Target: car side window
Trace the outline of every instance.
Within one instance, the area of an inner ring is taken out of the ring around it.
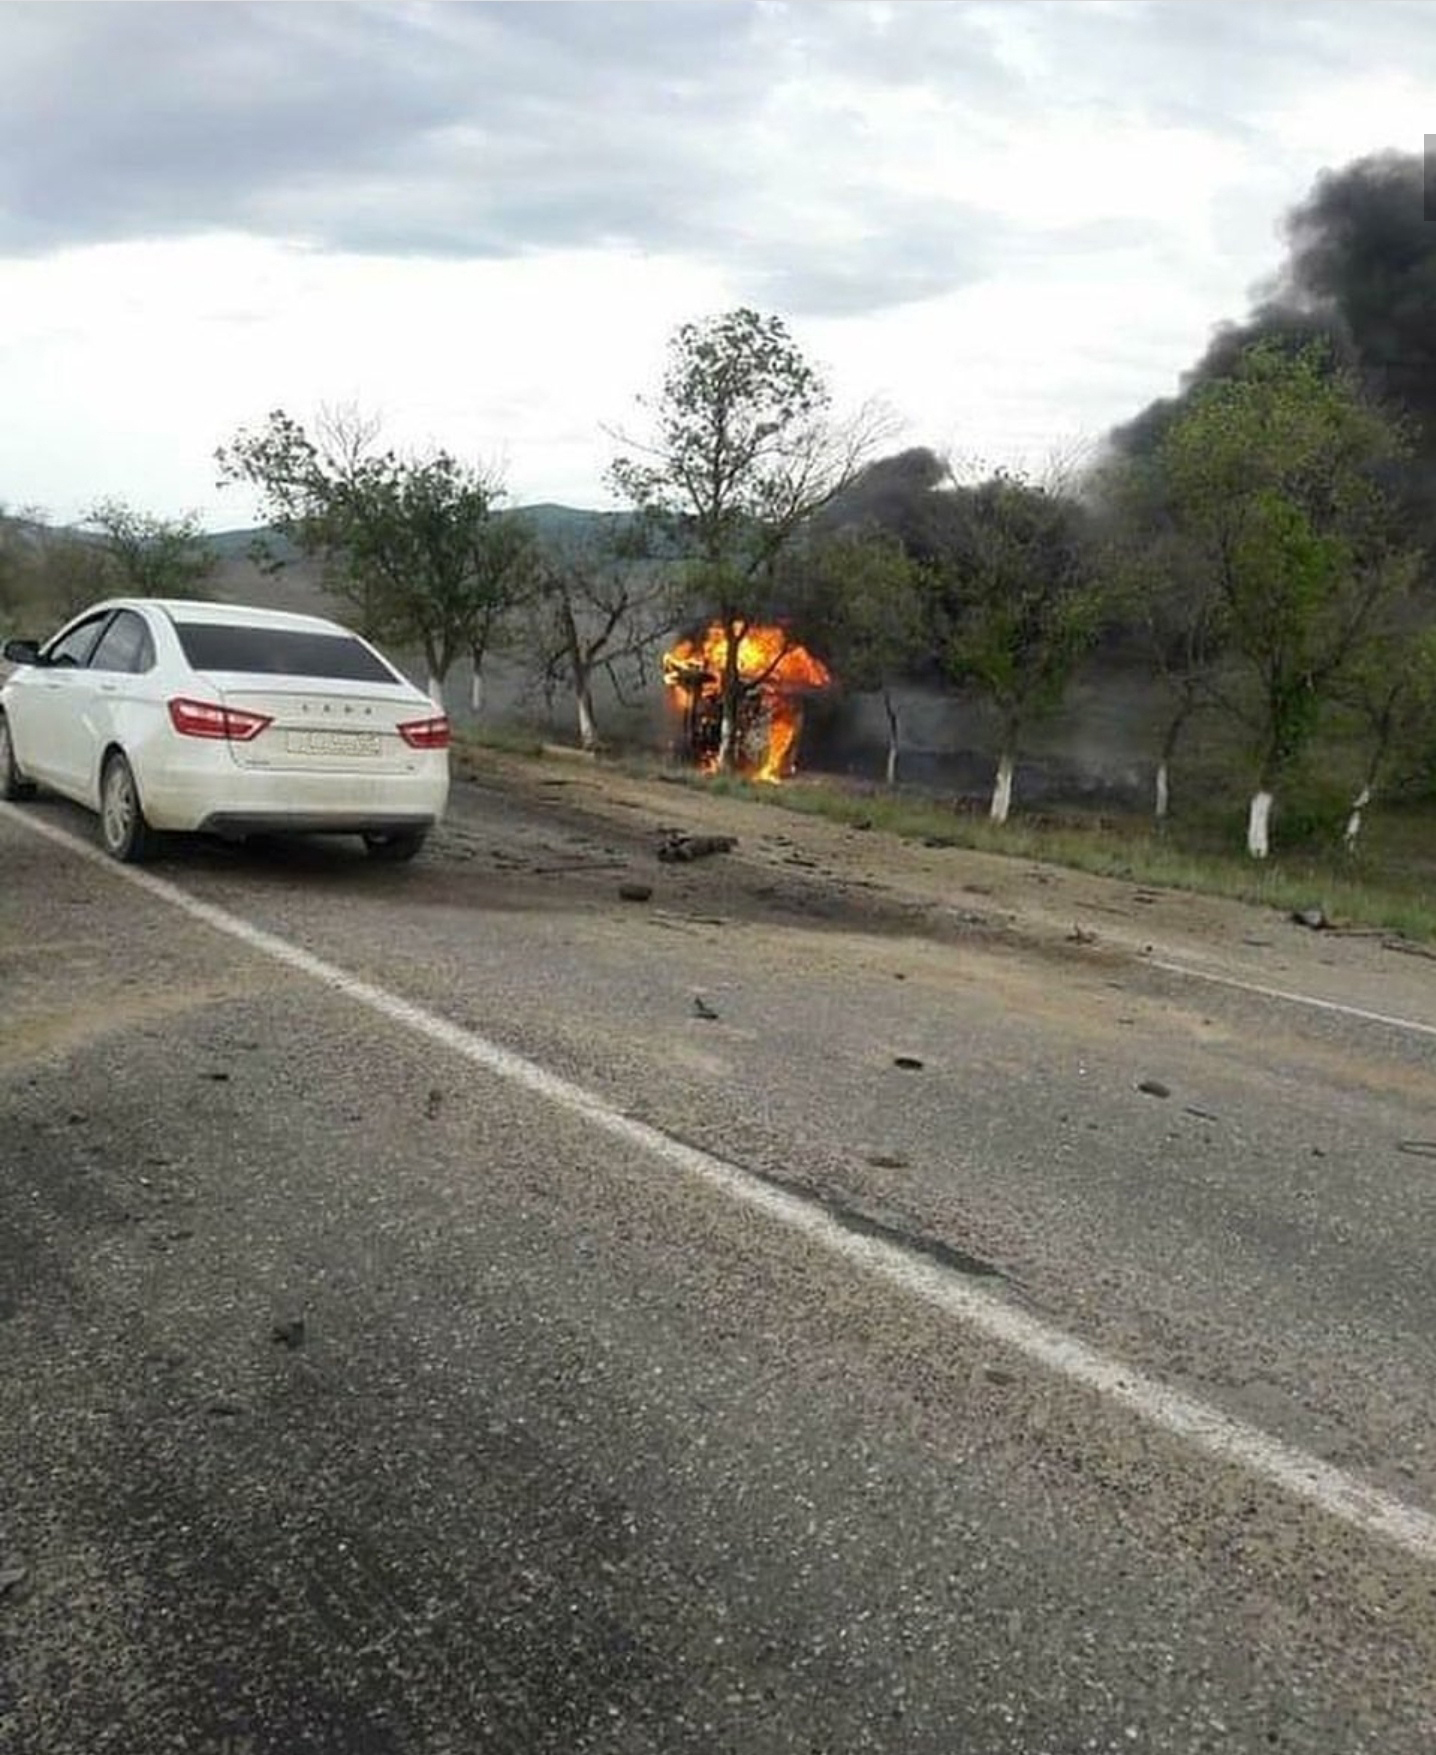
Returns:
[[[121,610],[116,613],[96,645],[89,660],[90,669],[138,674],[148,670],[154,663],[154,649],[149,630],[142,618],[133,611]]]
[[[104,627],[110,618],[109,611],[87,619],[68,631],[63,637],[46,648],[44,654],[45,663],[52,666],[78,667],[86,664]]]

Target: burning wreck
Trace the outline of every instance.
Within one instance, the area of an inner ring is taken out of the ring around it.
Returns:
[[[749,624],[737,635],[733,746],[735,771],[757,781],[776,782],[793,773],[806,696],[830,685],[832,678],[826,666],[778,625]],[[725,678],[729,670],[729,630],[715,622],[663,654],[663,679],[681,726],[677,742],[680,757],[711,774],[722,762]]]

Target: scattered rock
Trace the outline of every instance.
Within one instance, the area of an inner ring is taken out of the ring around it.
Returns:
[[[923,1060],[916,1056],[905,1054],[900,1054],[894,1057],[893,1063],[895,1067],[904,1070],[921,1070],[924,1066]]]
[[[1412,1139],[1399,1141],[1397,1145],[1397,1150],[1407,1155],[1431,1159],[1436,1159],[1436,1140],[1421,1140]]]
[[[305,1322],[301,1317],[274,1323],[271,1329],[271,1341],[292,1351],[297,1350],[304,1345],[306,1331]]]
[[[0,1596],[3,1596],[24,1582],[28,1575],[28,1568],[22,1564],[11,1562],[0,1564]]]
[[[942,849],[949,849],[957,846],[957,842],[950,837],[939,835],[930,835],[925,837],[922,844],[925,848]]]
[[[851,825],[853,829],[859,832],[865,832],[869,831],[874,827],[871,818],[859,818]]]
[[[231,1076],[228,1071],[217,1069],[208,1071],[201,1076],[208,1081],[218,1083],[229,1082]]]
[[[229,1419],[242,1417],[245,1411],[243,1405],[236,1401],[225,1399],[216,1399],[211,1401],[206,1405],[205,1412],[212,1417]]]
[[[1067,937],[1067,941],[1078,945],[1091,945],[1097,943],[1097,935],[1075,923]]]
[[[693,1000],[693,1010],[695,1017],[714,1022],[721,1015],[705,1001],[701,995],[694,995]]]
[[[992,1366],[986,1366],[983,1370],[983,1375],[987,1382],[998,1387],[1007,1387],[1013,1385],[1016,1381],[1015,1374],[1003,1368]]]
[[[1207,1121],[1214,1122],[1220,1119],[1216,1114],[1195,1106],[1184,1106],[1184,1113],[1193,1117]]]
[[[1330,928],[1332,922],[1321,907],[1293,910],[1290,916],[1292,922],[1312,930],[1325,930]]]
[[[1164,1083],[1155,1079],[1145,1079],[1138,1082],[1136,1088],[1141,1093],[1164,1099],[1169,1098],[1171,1094],[1170,1088]]]
[[[425,1115],[431,1120],[437,1118],[442,1107],[444,1094],[442,1090],[436,1087],[429,1090],[425,1106]]]
[[[657,848],[657,857],[662,863],[687,862],[730,851],[737,845],[737,837],[722,835],[690,835],[678,832],[670,832]]]
[[[618,893],[620,900],[637,903],[649,901],[654,893],[651,885],[639,883],[625,883],[619,886]]]
[[[909,1161],[903,1154],[875,1152],[866,1156],[866,1163],[873,1167],[883,1169],[900,1169],[908,1167]]]

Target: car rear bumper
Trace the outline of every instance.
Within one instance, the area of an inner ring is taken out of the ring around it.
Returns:
[[[189,772],[138,773],[142,804],[148,824],[160,831],[242,833],[386,833],[430,827],[444,815],[450,785],[446,757],[438,755],[409,772],[368,775],[243,770],[228,762],[209,761]]]
[[[344,816],[332,813],[262,812],[214,812],[197,825],[197,833],[234,837],[256,834],[365,834],[384,835],[426,832],[434,827],[437,818],[431,815],[375,814]]]

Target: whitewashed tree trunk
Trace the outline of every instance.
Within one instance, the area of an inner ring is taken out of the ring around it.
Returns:
[[[444,682],[431,670],[428,675],[427,692],[432,702],[442,711],[446,709]]]
[[[1269,839],[1270,817],[1273,804],[1273,794],[1265,789],[1259,789],[1253,795],[1250,802],[1247,837],[1248,854],[1255,859],[1265,859],[1269,852]]]
[[[723,702],[720,729],[718,768],[722,772],[728,773],[735,772],[738,766],[737,755],[737,718],[734,708],[735,704],[730,697]]]
[[[596,750],[599,742],[591,688],[586,679],[576,689],[576,702],[580,747],[586,751]]]
[[[1372,794],[1371,785],[1365,784],[1354,799],[1346,824],[1344,838],[1346,850],[1353,853],[1361,831],[1364,811],[1371,801]]]
[[[888,726],[888,740],[885,771],[885,782],[888,787],[893,787],[897,782],[900,737],[898,716],[888,695],[884,690],[884,705]]]
[[[1154,815],[1160,825],[1165,822],[1169,814],[1170,804],[1169,763],[1164,759],[1157,766],[1155,784]]]
[[[1011,751],[1004,751],[1000,756],[991,800],[990,817],[993,822],[1004,825],[1007,821],[1010,813],[1015,765],[1015,758]]]
[[[482,712],[484,701],[484,681],[481,667],[476,664],[472,672],[470,686],[470,708],[476,716]]]

